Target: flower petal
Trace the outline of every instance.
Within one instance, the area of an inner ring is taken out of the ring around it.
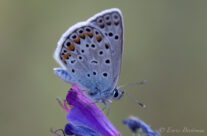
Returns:
[[[138,130],[142,130],[144,136],[160,136],[160,134],[156,132],[155,132],[144,122],[135,117],[129,117],[128,119],[123,121],[123,125],[124,124],[128,126],[128,128],[130,128],[133,133],[137,133]]]
[[[100,136],[98,133],[84,126],[75,126],[69,123],[67,124],[66,124],[64,132],[66,132],[64,133],[68,135],[83,136]]]
[[[116,129],[105,116],[99,108],[86,96],[77,88],[72,87],[70,91],[68,93],[66,99],[68,103],[72,107],[66,116],[67,119],[71,124],[81,126],[85,126],[105,136],[119,136],[119,132]]]

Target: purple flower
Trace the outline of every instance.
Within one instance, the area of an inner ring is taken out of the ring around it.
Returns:
[[[81,90],[77,87],[73,86],[68,92],[66,99],[63,104],[60,99],[58,99],[59,105],[67,112],[66,117],[69,123],[66,124],[64,130],[62,129],[57,130],[51,132],[57,136],[62,136],[56,132],[61,131],[64,135],[87,136],[121,136],[114,126],[113,126],[100,109],[92,101],[88,96],[83,94]],[[133,117],[131,117],[128,119],[123,121],[123,124],[127,125],[131,130],[134,134],[138,134],[140,136],[160,136],[160,134],[156,132],[155,132],[145,123],[137,118]],[[70,108],[68,106],[69,104]]]
[[[91,129],[84,126],[75,126],[69,123],[67,124],[66,125],[64,130],[65,134],[69,135],[84,136],[101,136],[99,134]]]
[[[69,123],[67,124],[66,124],[64,132],[68,135],[85,136],[97,136],[101,135],[106,136],[120,136],[118,131],[116,129],[106,117],[100,109],[92,102],[90,98],[82,93],[78,87],[74,86],[69,90],[69,91],[66,97],[66,101],[63,105],[59,99],[58,101],[60,106],[66,111],[67,111],[66,119],[67,119]],[[69,104],[71,108],[68,108],[67,104]]]
[[[76,126],[72,124],[68,123],[67,125],[66,123],[64,130],[63,129],[59,129],[55,131],[51,130],[52,133],[57,136],[63,136],[59,134],[58,135],[58,131],[62,131],[62,132],[64,136],[66,135],[73,136],[71,135],[75,136],[73,135],[78,136],[100,136],[99,134],[91,129],[84,126]]]
[[[135,117],[129,117],[128,119],[123,121],[123,125],[124,124],[128,126],[128,128],[130,128],[133,133],[137,133],[137,131],[139,131],[141,136],[160,136],[160,134],[156,132],[155,132],[144,122]]]

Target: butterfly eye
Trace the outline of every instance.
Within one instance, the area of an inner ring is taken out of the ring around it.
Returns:
[[[118,100],[123,96],[123,94],[120,90],[119,91],[116,87],[113,92],[113,99]]]
[[[113,97],[115,98],[119,96],[119,95],[118,91],[114,91],[114,93]]]

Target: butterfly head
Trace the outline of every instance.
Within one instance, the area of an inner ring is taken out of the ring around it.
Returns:
[[[124,93],[124,91],[119,90],[121,89],[115,88],[113,91],[113,98],[114,100],[118,100],[121,99]]]

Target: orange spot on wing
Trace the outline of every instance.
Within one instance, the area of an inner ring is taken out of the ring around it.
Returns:
[[[67,49],[71,51],[74,51],[75,48],[73,44],[67,47]]]
[[[97,36],[96,38],[99,43],[102,39],[102,37],[101,36]]]
[[[104,28],[104,24],[102,24],[98,26],[102,27],[100,28]]]
[[[78,44],[80,44],[80,39],[78,38],[79,39],[74,39],[73,41]]]
[[[111,22],[108,22],[107,25],[111,25]]]
[[[91,39],[93,37],[93,33],[87,33],[87,34]]]
[[[117,26],[119,23],[120,22],[117,22],[113,23]]]
[[[64,60],[67,59],[69,59],[69,55],[70,57],[71,55],[72,54],[68,53],[63,56]]]
[[[83,39],[85,39],[85,34],[80,34],[79,37]]]

